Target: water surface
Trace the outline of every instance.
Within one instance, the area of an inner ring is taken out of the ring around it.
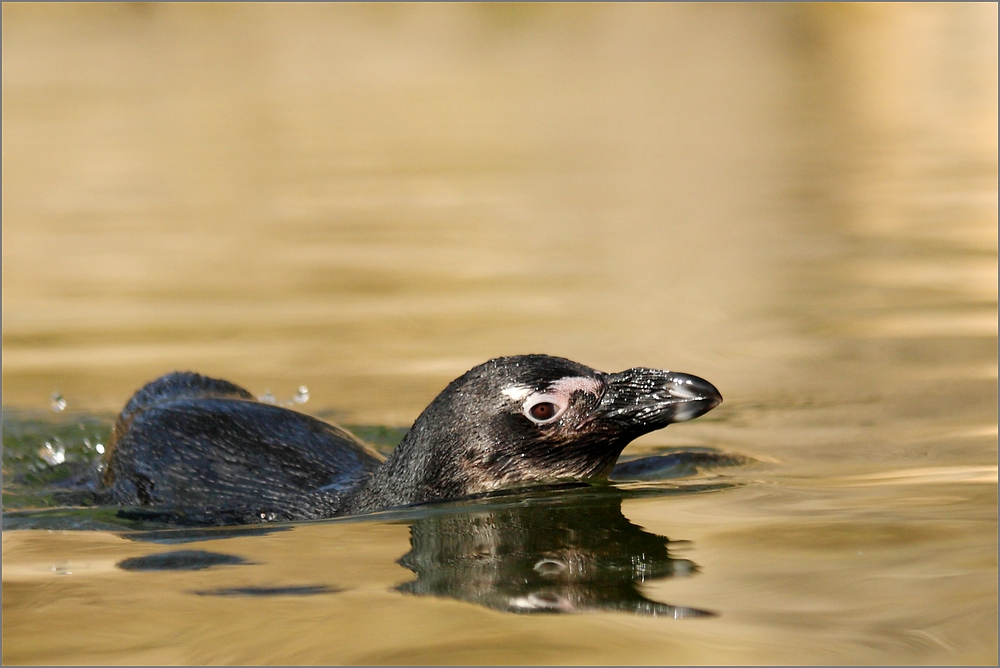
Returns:
[[[3,388],[4,422],[3,661],[14,663],[997,663],[997,17],[995,5],[532,5],[358,6],[3,5]],[[606,371],[646,365],[698,374],[719,386],[726,402],[703,418],[642,437],[624,457],[687,451],[743,456],[754,463],[584,489],[550,490],[338,521],[204,530],[169,528],[107,510],[69,506],[63,493],[96,460],[115,413],[141,384],[170,370],[197,369],[289,403],[306,386],[304,410],[353,426],[387,449],[448,380],[490,357],[534,352],[564,356]]]

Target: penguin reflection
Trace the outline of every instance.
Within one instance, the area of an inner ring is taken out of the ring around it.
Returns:
[[[544,502],[424,517],[411,526],[411,550],[398,561],[417,575],[417,579],[396,588],[404,593],[449,597],[508,612],[557,612],[620,611],[643,615],[680,617],[713,616],[711,612],[661,603],[646,598],[636,587],[649,580],[690,575],[698,568],[691,561],[670,556],[668,539],[646,531],[628,521],[621,512],[619,495],[602,495],[566,503]]]

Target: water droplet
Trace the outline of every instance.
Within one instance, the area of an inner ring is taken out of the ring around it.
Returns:
[[[58,392],[54,392],[51,396],[51,407],[53,411],[58,412],[65,410],[67,403],[64,397]]]
[[[73,573],[68,562],[64,562],[55,564],[49,567],[49,571],[53,572],[58,575],[70,575]]]
[[[308,387],[303,385],[298,388],[298,390],[293,400],[296,404],[304,404],[309,401],[310,397]]]
[[[273,393],[268,389],[265,393],[258,398],[258,400],[264,403],[273,404],[277,404],[277,401]]]
[[[38,454],[45,462],[51,466],[56,466],[65,462],[65,448],[57,442],[54,446],[51,442],[46,442],[44,447],[39,449]]]
[[[95,446],[95,450],[100,454],[104,454],[105,450],[105,446],[101,443],[97,443]]]

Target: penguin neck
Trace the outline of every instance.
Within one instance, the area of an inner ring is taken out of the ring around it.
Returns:
[[[444,432],[425,428],[426,420],[418,419],[402,441],[384,462],[351,497],[345,509],[348,513],[366,513],[390,508],[417,504],[465,495],[464,473],[455,463],[453,453],[464,451],[458,435],[449,430]]]

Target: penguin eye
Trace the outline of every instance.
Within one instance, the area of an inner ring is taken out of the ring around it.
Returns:
[[[529,410],[530,416],[539,421],[546,421],[550,419],[555,415],[557,408],[554,404],[547,402],[543,402],[533,405]]]
[[[523,409],[523,414],[536,424],[541,425],[552,423],[563,414],[568,406],[568,399],[554,394],[546,394],[536,393],[525,402]]]

